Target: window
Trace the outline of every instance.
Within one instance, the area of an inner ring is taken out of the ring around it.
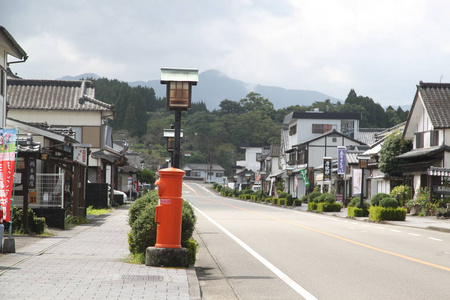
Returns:
[[[293,125],[295,126],[291,126],[289,129],[289,135],[291,136],[296,134],[297,132],[297,125]]]
[[[335,137],[333,137],[332,140],[333,143],[336,143],[337,142],[337,138]]]
[[[331,131],[333,125],[331,124],[312,124],[312,133],[320,133],[320,134]]]
[[[0,72],[0,96],[4,96],[5,94],[5,74],[4,70],[1,69]]]
[[[435,130],[431,131],[430,132],[430,146],[438,146],[439,144],[439,131]]]
[[[424,137],[423,132],[418,132],[420,133],[416,133],[416,148],[423,148],[424,146]]]

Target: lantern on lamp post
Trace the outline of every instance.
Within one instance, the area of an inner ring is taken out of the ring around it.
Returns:
[[[171,68],[161,68],[161,84],[167,84],[167,91],[166,96],[167,100],[166,105],[169,110],[175,110],[173,159],[172,166],[179,169],[180,149],[181,121],[181,112],[188,110],[191,106],[191,95],[192,85],[196,85],[198,81],[198,70],[193,69]]]

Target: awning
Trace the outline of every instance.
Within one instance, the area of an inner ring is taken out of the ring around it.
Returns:
[[[267,177],[273,178],[271,177],[275,177],[280,178],[284,172],[285,171],[280,171],[282,172],[271,174]]]

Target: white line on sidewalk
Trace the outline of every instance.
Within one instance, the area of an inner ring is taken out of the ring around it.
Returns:
[[[317,300],[317,298],[315,297],[305,289],[298,284],[289,277],[279,269],[272,264],[263,257],[234,235],[222,226],[216,222],[203,212],[193,205],[191,204],[194,208],[197,211],[231,238],[247,251],[276,275],[293,289],[300,295],[307,300]]]

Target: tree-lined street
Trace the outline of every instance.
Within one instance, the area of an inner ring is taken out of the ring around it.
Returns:
[[[196,227],[200,246],[199,258],[196,267],[204,299],[397,299],[446,299],[450,292],[448,281],[450,273],[450,238],[448,233],[338,218],[320,214],[309,213],[296,209],[281,208],[222,197],[199,183],[185,182],[183,196],[195,207],[198,220]]]

